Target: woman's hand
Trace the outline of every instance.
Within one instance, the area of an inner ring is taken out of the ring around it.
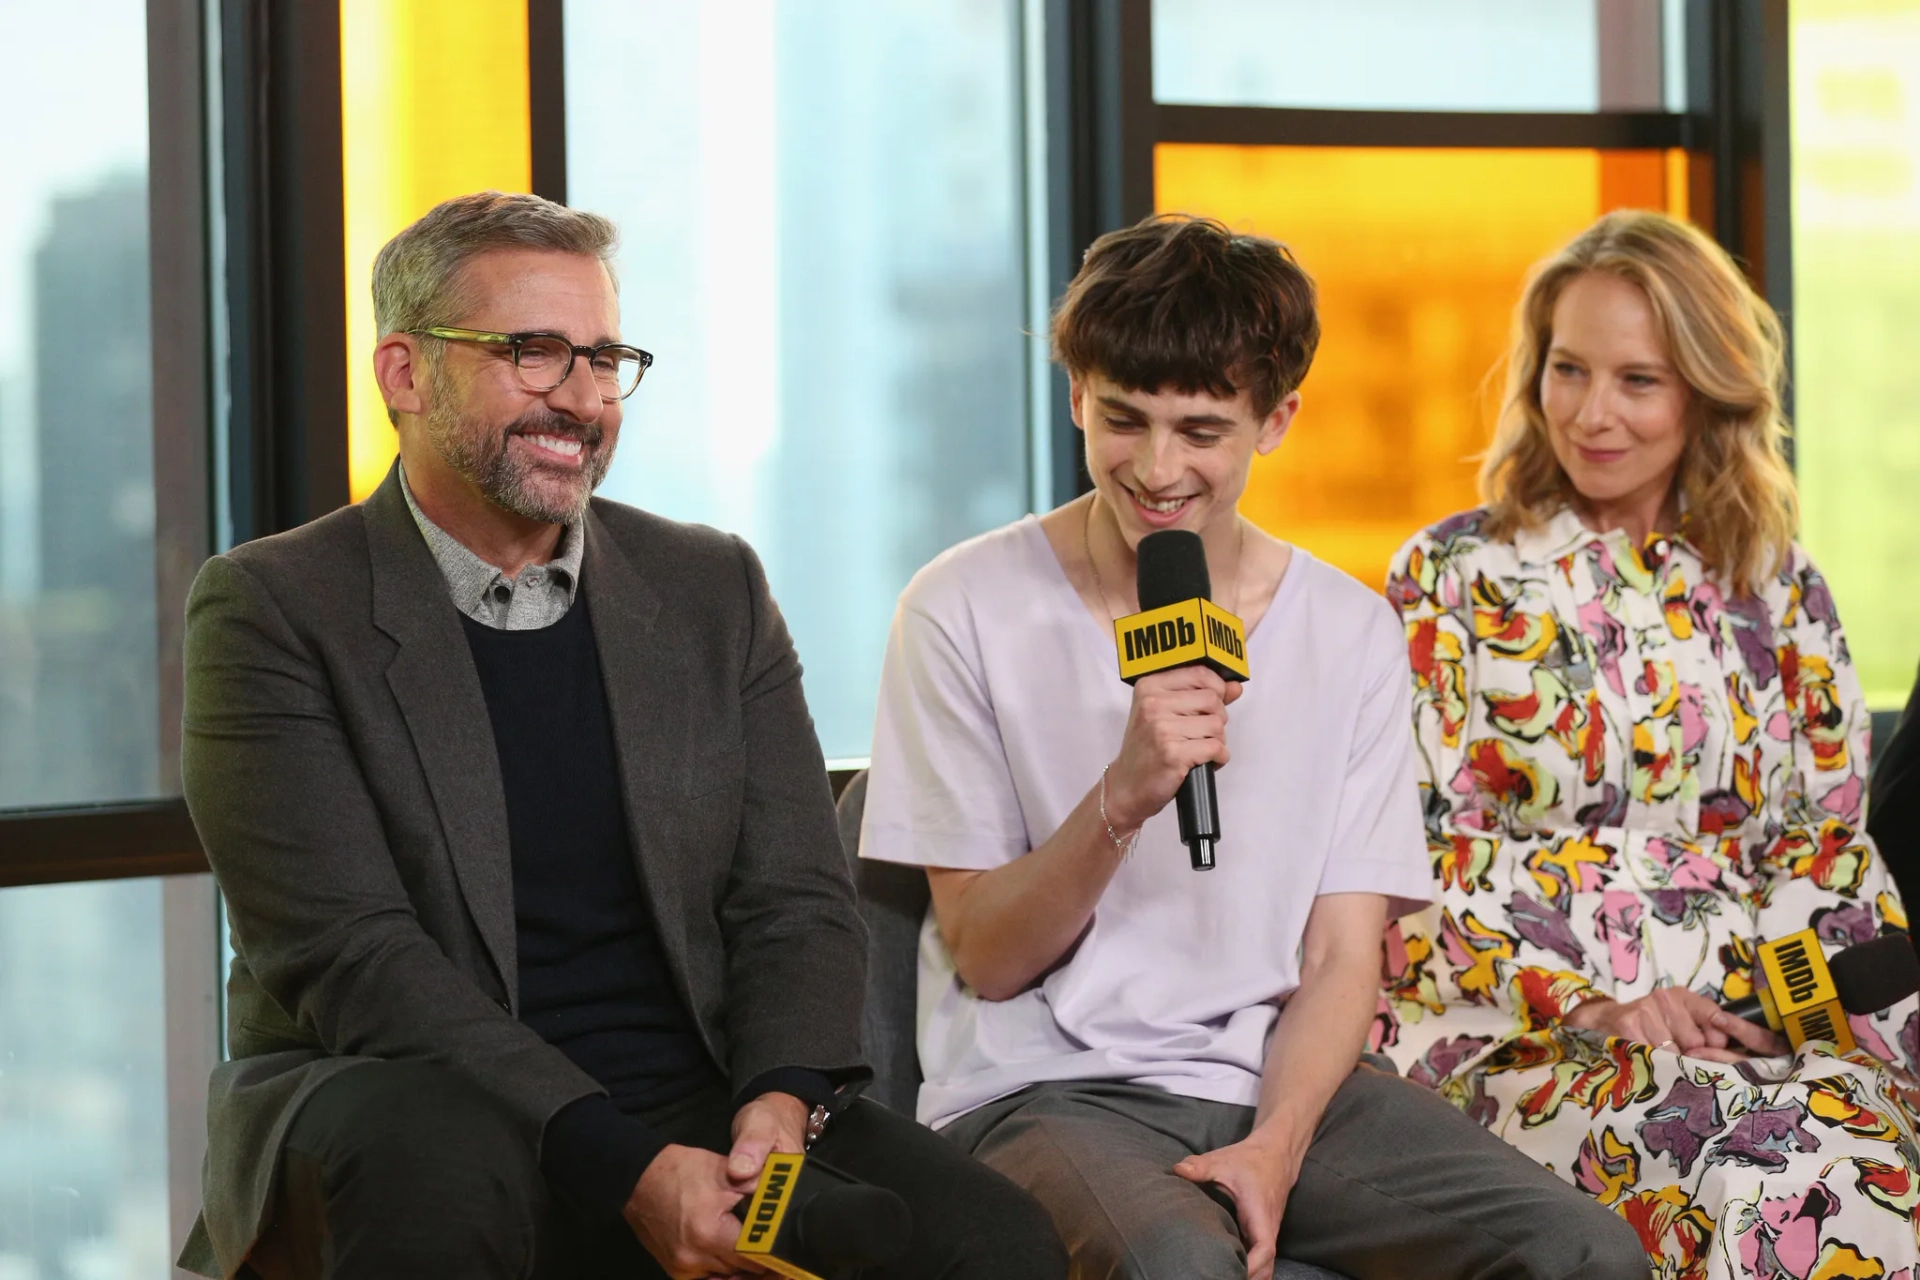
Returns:
[[[1231,1195],[1247,1252],[1248,1280],[1270,1280],[1275,1263],[1277,1233],[1304,1154],[1304,1145],[1294,1143],[1263,1125],[1241,1142],[1183,1160],[1175,1165],[1172,1172],[1195,1183],[1218,1185]]]
[[[1240,686],[1226,681],[1206,667],[1195,665],[1149,674],[1135,682],[1128,722],[1119,753],[1108,774],[1107,816],[1115,831],[1133,831],[1159,812],[1174,796],[1189,770],[1202,763],[1227,764],[1226,707],[1240,696]]]
[[[1680,1055],[1730,1063],[1754,1056],[1775,1056],[1790,1052],[1789,1042],[1780,1034],[1729,1013],[1712,1000],[1687,988],[1665,987],[1626,1003],[1603,998],[1588,1001],[1564,1016],[1564,1025],[1593,1030],[1661,1048],[1674,1048]]]

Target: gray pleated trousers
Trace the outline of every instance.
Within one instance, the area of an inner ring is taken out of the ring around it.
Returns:
[[[1312,1266],[1359,1280],[1643,1280],[1651,1270],[1636,1233],[1624,1220],[1507,1145],[1428,1090],[1363,1065],[1341,1086],[1325,1112],[1290,1195],[1278,1240],[1280,1258],[1310,1267],[1277,1267],[1276,1276],[1319,1276]],[[1116,1081],[1041,1084],[985,1105],[950,1123],[942,1133],[1034,1194],[1048,1210],[1073,1259],[1074,1280],[1245,1280],[1245,1251],[1225,1192],[1198,1187],[1170,1171],[1182,1158],[1242,1141],[1251,1129],[1255,1110]]]

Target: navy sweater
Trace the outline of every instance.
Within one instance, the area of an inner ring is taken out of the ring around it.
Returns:
[[[516,914],[520,1018],[609,1091],[567,1105],[549,1121],[542,1145],[542,1168],[551,1183],[593,1208],[616,1214],[665,1141],[638,1116],[724,1081],[674,985],[630,841],[609,712],[587,602],[581,595],[560,622],[535,630],[502,630],[462,618],[492,723],[507,808]],[[786,1069],[763,1076],[741,1091],[741,1100],[778,1087],[805,1097],[829,1091],[823,1076]]]

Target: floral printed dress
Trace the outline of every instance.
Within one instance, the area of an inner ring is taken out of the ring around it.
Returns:
[[[1751,993],[1754,941],[1814,927],[1830,949],[1907,925],[1898,894],[1862,826],[1869,720],[1827,585],[1800,549],[1756,597],[1729,598],[1685,540],[1591,533],[1570,510],[1509,542],[1486,538],[1478,510],[1454,517],[1417,536],[1398,556],[1388,588],[1408,627],[1429,844],[1439,889],[1435,905],[1392,929],[1375,1047],[1510,1142],[1625,1216],[1639,1232],[1659,1277],[1920,1278],[1915,1222],[1920,1156],[1905,1088],[1920,1044],[1920,1008],[1912,997],[1879,1016],[1851,1020],[1859,1048],[1843,1057],[1818,1041],[1787,1057],[1726,1066],[1558,1024],[1562,1014],[1596,995],[1629,1001],[1669,983],[1727,1000]]]

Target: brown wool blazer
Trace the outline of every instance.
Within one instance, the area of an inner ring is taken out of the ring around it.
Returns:
[[[490,721],[459,616],[392,472],[366,502],[207,561],[188,599],[183,764],[185,797],[229,909],[236,957],[228,980],[231,1059],[211,1077],[203,1214],[180,1263],[203,1274],[232,1276],[268,1222],[284,1136],[301,1103],[332,1075],[369,1059],[433,1061],[467,1074],[506,1108],[535,1145],[553,1113],[600,1086],[517,1019],[516,935],[505,805]],[[612,718],[631,842],[673,977],[714,1060],[736,1087],[776,1065],[809,1066],[845,1080],[864,1076],[858,1038],[866,950],[794,650],[756,558],[740,539],[596,498],[587,517],[582,573]]]

